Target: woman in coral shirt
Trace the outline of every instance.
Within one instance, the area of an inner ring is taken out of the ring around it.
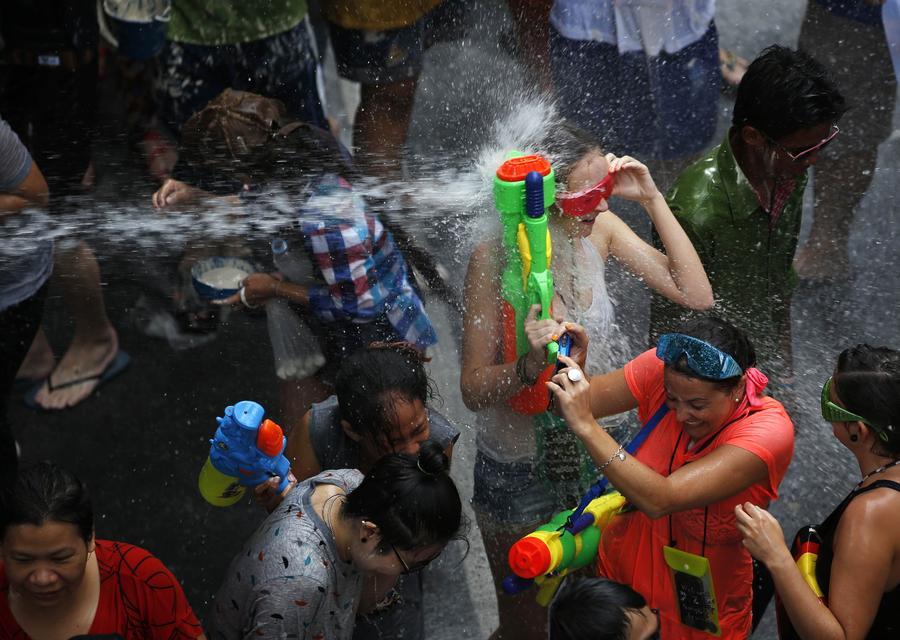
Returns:
[[[761,393],[768,379],[756,368],[754,348],[742,332],[721,320],[702,318],[688,323],[680,333],[662,335],[657,349],[647,351],[616,371],[587,380],[573,359],[563,359],[567,366],[548,383],[571,430],[582,440],[600,469],[630,503],[603,532],[598,558],[598,571],[611,579],[628,584],[661,612],[661,637],[700,639],[720,630],[722,638],[746,638],[751,631],[752,562],[735,527],[734,506],[746,502],[766,506],[776,495],[793,453],[793,424],[780,403]],[[642,421],[658,423],[633,456],[597,425],[596,418],[636,408]]]

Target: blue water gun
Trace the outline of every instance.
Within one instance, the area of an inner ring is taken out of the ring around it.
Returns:
[[[276,476],[281,478],[277,491],[280,495],[287,487],[289,482],[290,463],[283,454],[286,444],[286,439],[280,426],[271,420],[264,419],[265,411],[261,405],[252,401],[242,401],[226,408],[223,417],[217,417],[218,427],[210,443],[210,453],[201,470],[198,483],[200,492],[206,501],[215,506],[230,506],[240,500],[246,489],[263,483]]]

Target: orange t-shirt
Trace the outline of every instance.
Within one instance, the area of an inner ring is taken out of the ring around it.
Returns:
[[[670,520],[676,548],[698,555],[702,554],[704,530],[706,534],[705,556],[710,563],[723,638],[747,638],[751,632],[752,564],[735,524],[733,509],[738,503],[749,502],[765,508],[777,495],[777,489],[786,472],[792,456],[794,440],[793,424],[781,404],[770,397],[763,397],[761,407],[749,407],[745,401],[742,415],[713,437],[706,446],[702,440],[691,450],[673,411],[667,412],[634,457],[664,476],[724,445],[739,447],[756,455],[766,463],[769,473],[767,479],[707,508],[697,508],[653,520],[637,510],[617,516],[603,532],[598,558],[598,573],[629,585],[646,598],[650,606],[660,610],[661,637],[704,640],[712,635],[681,625],[669,568],[664,559],[663,547],[670,544],[669,533]],[[637,400],[640,420],[645,423],[666,400],[663,379],[664,365],[650,349],[627,364],[623,370],[629,389]]]

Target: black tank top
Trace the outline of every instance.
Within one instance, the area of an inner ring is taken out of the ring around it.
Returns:
[[[878,480],[870,485],[851,492],[816,530],[820,536],[821,543],[816,564],[816,579],[827,600],[833,556],[833,541],[841,516],[849,504],[856,496],[878,488],[889,488],[900,492],[900,483],[889,480]],[[867,640],[897,640],[900,636],[900,585],[891,591],[884,593],[871,628],[867,636]]]

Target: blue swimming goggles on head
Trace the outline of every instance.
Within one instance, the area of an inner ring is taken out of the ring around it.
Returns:
[[[676,363],[681,357],[685,357],[689,368],[700,377],[716,380],[722,380],[741,375],[744,371],[729,354],[725,353],[708,343],[693,337],[678,333],[667,333],[660,337],[656,351],[657,357],[665,363],[671,365]]]

